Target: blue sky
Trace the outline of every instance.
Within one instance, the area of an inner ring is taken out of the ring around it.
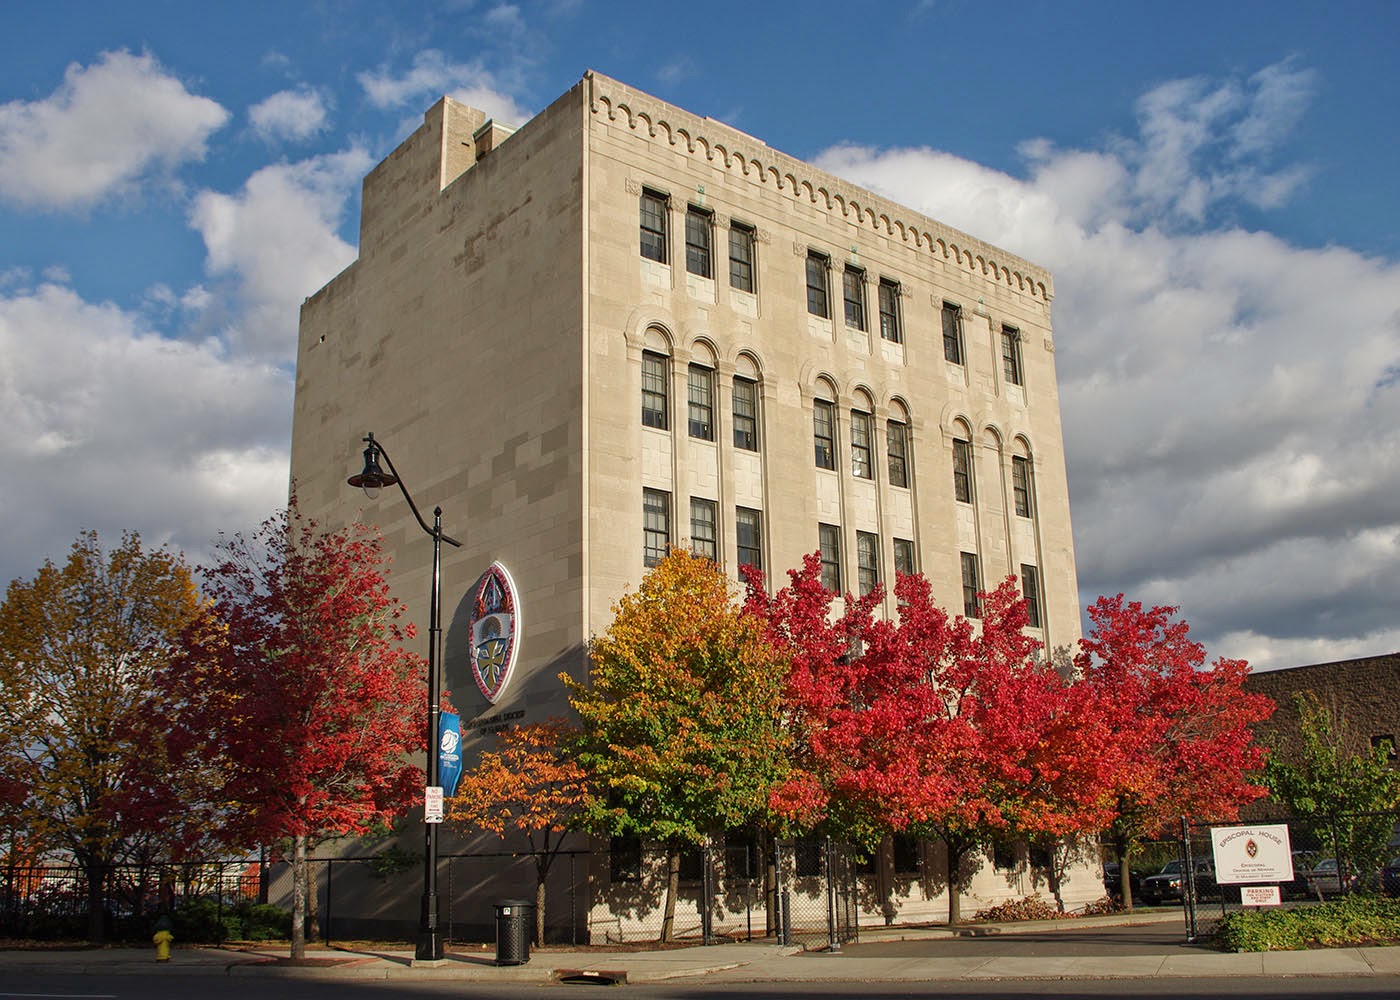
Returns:
[[[0,580],[31,575],[44,557],[62,558],[79,529],[135,530],[201,558],[219,533],[252,526],[284,500],[298,303],[354,258],[360,180],[445,92],[518,124],[594,68],[697,113],[711,116],[1049,268],[1056,274],[1054,321],[1083,604],[1102,592],[1179,606],[1209,650],[1272,668],[1400,649],[1400,210],[1399,3],[963,2],[661,5],[626,2],[279,3],[11,3],[0,8],[0,448]]]

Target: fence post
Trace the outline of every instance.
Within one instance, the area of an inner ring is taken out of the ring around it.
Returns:
[[[1183,907],[1188,937],[1188,942],[1195,942],[1197,935],[1197,922],[1196,918],[1193,850],[1190,838],[1190,825],[1188,817],[1184,813],[1181,817],[1181,846],[1182,890]]]
[[[713,900],[715,884],[713,869],[713,854],[710,837],[708,833],[702,847],[701,921],[702,945],[713,945],[715,941],[713,933]]]
[[[840,952],[840,943],[837,932],[836,895],[836,864],[832,839],[829,835],[825,840],[828,938],[828,946],[830,953]]]
[[[775,836],[773,842],[774,874],[774,907],[776,919],[775,923],[776,935],[780,945],[787,946],[791,945],[791,925],[790,902],[783,887],[783,875],[780,840]]]

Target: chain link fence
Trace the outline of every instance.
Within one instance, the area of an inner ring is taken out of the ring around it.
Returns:
[[[1224,827],[1248,825],[1285,827],[1293,877],[1263,884],[1263,888],[1277,886],[1280,907],[1308,906],[1356,894],[1400,895],[1400,810],[1323,816],[1277,816],[1247,824],[1184,820],[1178,858],[1168,866],[1173,870],[1144,880],[1144,902],[1182,901],[1188,937],[1195,938],[1208,932],[1215,922],[1233,910],[1254,905],[1249,885],[1234,883],[1216,869],[1212,831]]]

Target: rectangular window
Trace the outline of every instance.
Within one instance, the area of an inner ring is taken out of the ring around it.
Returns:
[[[825,255],[809,250],[806,260],[806,288],[808,313],[823,318],[830,318],[828,286],[829,258]]]
[[[835,470],[835,415],[834,404],[828,401],[819,399],[814,401],[814,429],[815,463],[818,468]]]
[[[642,356],[642,422],[644,426],[665,430],[668,426],[668,405],[669,357],[649,352],[644,352]]]
[[[688,369],[688,422],[689,436],[703,440],[714,440],[713,404],[713,371],[698,365],[690,365]]]
[[[753,292],[755,288],[754,277],[754,254],[755,232],[752,226],[731,222],[729,233],[729,278],[731,287],[744,292]]]
[[[906,875],[919,873],[920,869],[920,843],[916,837],[906,834],[896,834],[892,837],[893,857],[893,871],[897,874]]]
[[[762,551],[762,511],[739,507],[736,511],[736,529],[737,557],[739,566],[748,565],[760,570],[763,568]]]
[[[895,568],[896,574],[913,575],[916,571],[914,542],[910,540],[895,538],[893,544]]]
[[[896,343],[902,342],[902,334],[898,306],[900,291],[899,283],[890,279],[881,278],[878,287],[878,304],[880,323],[880,334],[883,339]]]
[[[644,565],[648,567],[655,566],[665,559],[671,542],[670,513],[670,493],[663,491],[644,488]]]
[[[909,484],[907,462],[907,425],[890,419],[887,423],[887,460],[890,486],[907,488]]]
[[[643,188],[640,205],[640,249],[642,257],[664,264],[668,263],[667,242],[668,196]]]
[[[712,217],[710,213],[691,205],[687,210],[685,231],[686,247],[686,268],[688,272],[704,278],[712,278]]]
[[[943,340],[945,359],[950,362],[961,365],[963,361],[961,322],[961,311],[959,306],[945,301],[941,313]]]
[[[1016,385],[1023,385],[1022,361],[1020,346],[1020,335],[1018,330],[1009,326],[1003,326],[1001,335],[1004,375],[1007,382]]]
[[[861,597],[871,592],[880,581],[879,562],[879,540],[876,534],[865,532],[857,532],[858,583],[859,591]]]
[[[1012,474],[1015,511],[1018,516],[1025,517],[1033,517],[1030,459],[1019,456],[1013,456],[1012,463]]]
[[[871,416],[865,412],[851,411],[851,420],[852,473],[856,478],[873,479]]]
[[[1021,564],[1021,591],[1027,605],[1028,623],[1029,627],[1038,629],[1042,627],[1040,587],[1037,567],[1026,564]]]
[[[973,619],[980,618],[980,601],[979,594],[981,590],[979,561],[976,553],[960,552],[962,585],[964,608],[963,614],[966,618]]]
[[[713,501],[692,497],[690,505],[690,521],[691,547],[694,554],[708,559],[714,562],[718,562],[717,531],[717,504]]]
[[[953,445],[953,468],[955,492],[955,501],[967,503],[973,503],[973,488],[972,453],[971,442],[955,438]]]
[[[847,264],[843,274],[843,293],[845,324],[848,328],[862,331],[866,330],[865,281],[865,271]]]
[[[739,449],[749,451],[758,451],[757,424],[758,397],[757,383],[751,380],[736,376],[733,381],[733,396],[732,401],[734,446]]]
[[[609,849],[609,861],[610,879],[613,883],[640,881],[642,872],[642,847],[640,838],[636,836],[618,836],[610,838]]]
[[[842,588],[840,558],[840,528],[833,525],[819,524],[819,548],[821,567],[821,583],[825,589],[840,594]]]

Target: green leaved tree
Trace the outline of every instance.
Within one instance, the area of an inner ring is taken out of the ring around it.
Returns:
[[[1371,872],[1384,862],[1395,821],[1394,810],[1400,807],[1400,771],[1389,766],[1387,746],[1378,747],[1368,754],[1347,750],[1345,719],[1310,691],[1294,695],[1293,703],[1300,720],[1297,739],[1280,742],[1272,751],[1265,769],[1265,781],[1273,798],[1301,817],[1311,817],[1333,829],[1340,858],[1353,872]]]
[[[575,759],[590,777],[590,796],[584,812],[584,825],[602,834],[636,836],[666,845],[667,886],[661,939],[673,939],[681,853],[686,847],[702,845],[710,834],[744,826],[767,815],[770,790],[787,770],[788,740],[781,723],[781,695],[787,665],[764,642],[762,622],[740,609],[722,572],[710,561],[677,549],[645,576],[639,589],[618,601],[611,626],[591,642],[591,671],[583,683],[564,676],[581,728]]]

